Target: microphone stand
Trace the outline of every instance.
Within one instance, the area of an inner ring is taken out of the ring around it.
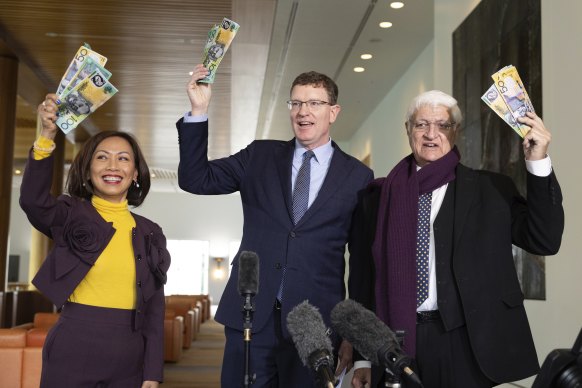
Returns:
[[[254,310],[251,300],[252,294],[247,293],[244,294],[245,300],[243,307],[243,328],[244,350],[245,354],[244,365],[244,388],[248,387],[253,384],[256,378],[256,373],[251,376],[250,369],[250,345],[251,337],[252,321],[252,317]]]

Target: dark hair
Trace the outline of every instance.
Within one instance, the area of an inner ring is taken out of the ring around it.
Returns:
[[[69,195],[78,198],[90,200],[94,193],[93,186],[89,178],[92,159],[96,148],[104,140],[111,137],[119,137],[124,139],[130,144],[133,151],[135,161],[135,166],[138,173],[137,181],[139,188],[134,184],[130,185],[127,195],[128,204],[132,206],[136,207],[143,203],[150,189],[151,184],[149,168],[135,138],[130,133],[115,131],[103,131],[89,138],[75,158],[70,168],[67,179],[66,188]]]
[[[338,96],[338,88],[335,82],[330,78],[324,74],[313,71],[303,73],[296,77],[291,86],[291,92],[296,85],[309,85],[317,87],[321,87],[325,88],[329,98],[329,103],[334,106],[337,102]]]

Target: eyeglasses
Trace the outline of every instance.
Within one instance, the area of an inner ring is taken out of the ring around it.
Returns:
[[[413,127],[414,131],[421,132],[425,132],[429,130],[432,125],[436,126],[439,131],[448,131],[455,127],[456,123],[454,122],[436,122],[421,121],[413,123]]]
[[[325,105],[333,105],[330,103],[325,101],[317,100],[299,101],[301,100],[288,100],[287,103],[288,109],[292,111],[299,111],[304,103],[310,111],[316,111],[318,110]]]

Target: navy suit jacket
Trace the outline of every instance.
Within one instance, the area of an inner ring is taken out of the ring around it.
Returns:
[[[445,330],[450,330],[466,324],[470,344],[480,369],[491,379],[499,383],[519,380],[536,373],[539,367],[536,353],[524,305],[524,296],[521,290],[514,262],[512,245],[518,246],[533,254],[552,255],[559,251],[564,224],[561,189],[554,173],[544,178],[527,173],[527,200],[521,196],[512,180],[508,176],[481,170],[474,170],[460,164],[456,168],[456,179],[450,182],[442,205],[434,222],[438,306]],[[375,233],[380,192],[379,188],[371,188],[362,192],[354,220],[354,232],[350,264],[350,296],[371,309],[383,301],[376,301],[374,292],[375,270],[371,248]]]
[[[252,251],[257,253],[260,262],[259,293],[254,297],[255,309],[253,320],[253,332],[258,332],[263,328],[272,312],[282,275],[282,270],[286,265],[285,288],[282,306],[282,315],[284,322],[290,309],[305,300],[319,308],[328,326],[331,308],[345,297],[344,276],[344,255],[354,209],[357,203],[357,192],[366,186],[373,177],[372,171],[357,160],[345,153],[333,142],[334,151],[328,172],[316,199],[297,225],[293,225],[291,202],[291,173],[295,141],[257,140],[237,153],[228,157],[211,161],[207,159],[208,122],[198,123],[185,123],[181,119],[177,124],[180,146],[179,184],[183,190],[196,194],[224,194],[239,191],[243,207],[244,225],[240,251]],[[243,330],[242,299],[238,292],[238,253],[233,263],[231,275],[221,299],[216,316],[217,321],[229,327]],[[283,335],[288,336],[287,328],[283,324]]]

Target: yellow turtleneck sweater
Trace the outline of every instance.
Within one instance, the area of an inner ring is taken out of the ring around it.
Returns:
[[[136,273],[132,240],[132,230],[136,225],[135,221],[128,208],[127,200],[121,203],[113,203],[93,195],[91,202],[103,219],[108,222],[112,222],[116,231],[110,242],[85,277],[79,284],[69,298],[70,302],[102,307],[125,309],[134,309],[136,305]],[[42,148],[50,148],[54,142],[49,139],[40,136],[36,143]],[[33,156],[36,161],[50,156],[50,152],[33,149]]]
[[[69,298],[71,302],[102,307],[126,309],[133,309],[136,305],[136,274],[132,240],[132,229],[137,224],[128,209],[127,200],[121,203],[113,203],[93,195],[91,202],[101,216],[108,222],[112,222],[116,231],[110,242],[85,277],[79,284]]]

